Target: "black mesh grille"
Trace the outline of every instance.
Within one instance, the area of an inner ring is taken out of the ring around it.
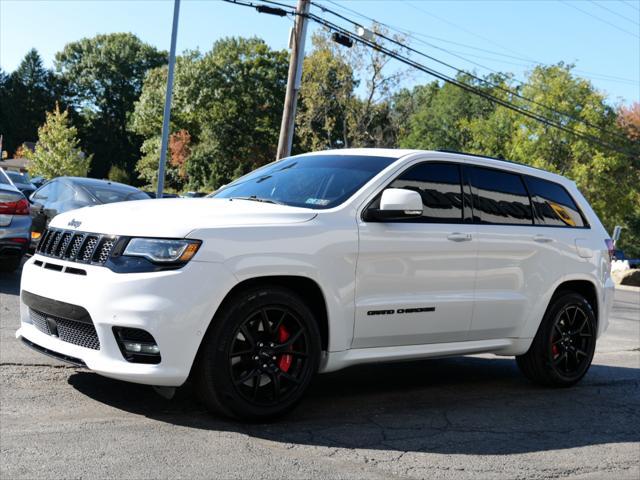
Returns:
[[[92,324],[88,324],[64,319],[58,319],[57,322],[58,335],[61,340],[69,343],[96,350],[100,350],[100,343],[95,328]]]
[[[51,229],[47,229],[43,234],[40,242],[36,250],[37,253],[45,256],[64,259],[72,261],[102,265],[107,261],[117,241],[117,237],[104,235],[92,234],[67,230]]]
[[[90,260],[94,252],[94,250],[97,245],[98,241],[98,237],[94,236],[88,236],[85,241],[78,256],[78,259],[83,262],[86,262]]]
[[[65,232],[63,235],[58,249],[56,250],[55,255],[59,257],[62,257],[66,251],[69,245],[72,238],[72,233],[70,232]]]
[[[30,310],[30,318],[35,327],[42,332],[48,335],[52,335],[45,315],[41,313],[34,310]]]
[[[111,239],[104,239],[102,245],[97,251],[96,256],[94,256],[94,261],[101,264],[104,264],[108,258],[110,253],[113,248],[115,241]]]
[[[73,239],[69,256],[70,259],[76,259],[77,256],[80,250],[80,248],[84,239],[83,235],[76,235]]]
[[[94,325],[89,323],[65,319],[48,315],[30,308],[30,318],[33,324],[37,329],[46,334],[56,336],[62,341],[90,349],[96,350],[100,350],[100,343]]]

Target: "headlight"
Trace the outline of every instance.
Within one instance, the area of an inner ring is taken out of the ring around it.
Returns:
[[[199,248],[201,243],[199,240],[190,240],[182,239],[178,240],[162,239],[140,238],[132,238],[128,243],[122,255],[132,257],[143,257],[155,263],[166,264],[183,264],[189,261],[195,254]]]

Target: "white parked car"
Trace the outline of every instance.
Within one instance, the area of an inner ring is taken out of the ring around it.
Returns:
[[[554,174],[505,161],[448,152],[368,149],[312,153],[283,159],[255,171],[227,185],[210,198],[128,202],[72,211],[54,217],[36,252],[23,268],[21,326],[15,335],[32,348],[116,379],[158,386],[179,387],[191,376],[203,401],[213,410],[244,419],[263,419],[287,412],[298,402],[316,372],[330,372],[361,363],[405,360],[489,352],[514,357],[527,378],[551,386],[570,386],[582,378],[591,364],[597,337],[606,329],[614,288],[610,275],[611,239],[573,182]]]

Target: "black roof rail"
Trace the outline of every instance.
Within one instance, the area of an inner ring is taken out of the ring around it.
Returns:
[[[435,151],[446,153],[451,153],[464,155],[478,158],[495,160],[516,165],[523,166],[541,171],[548,173],[554,173],[543,169],[522,163],[509,160],[501,158],[484,155],[469,153],[466,152],[447,149],[438,149]]]

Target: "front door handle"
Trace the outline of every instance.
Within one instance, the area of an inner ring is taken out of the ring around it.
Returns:
[[[455,232],[448,235],[447,239],[451,241],[458,242],[470,241],[472,239],[472,235],[468,233],[465,233]]]
[[[539,243],[549,243],[553,241],[553,238],[548,237],[543,235],[538,234],[533,237],[533,240]]]

